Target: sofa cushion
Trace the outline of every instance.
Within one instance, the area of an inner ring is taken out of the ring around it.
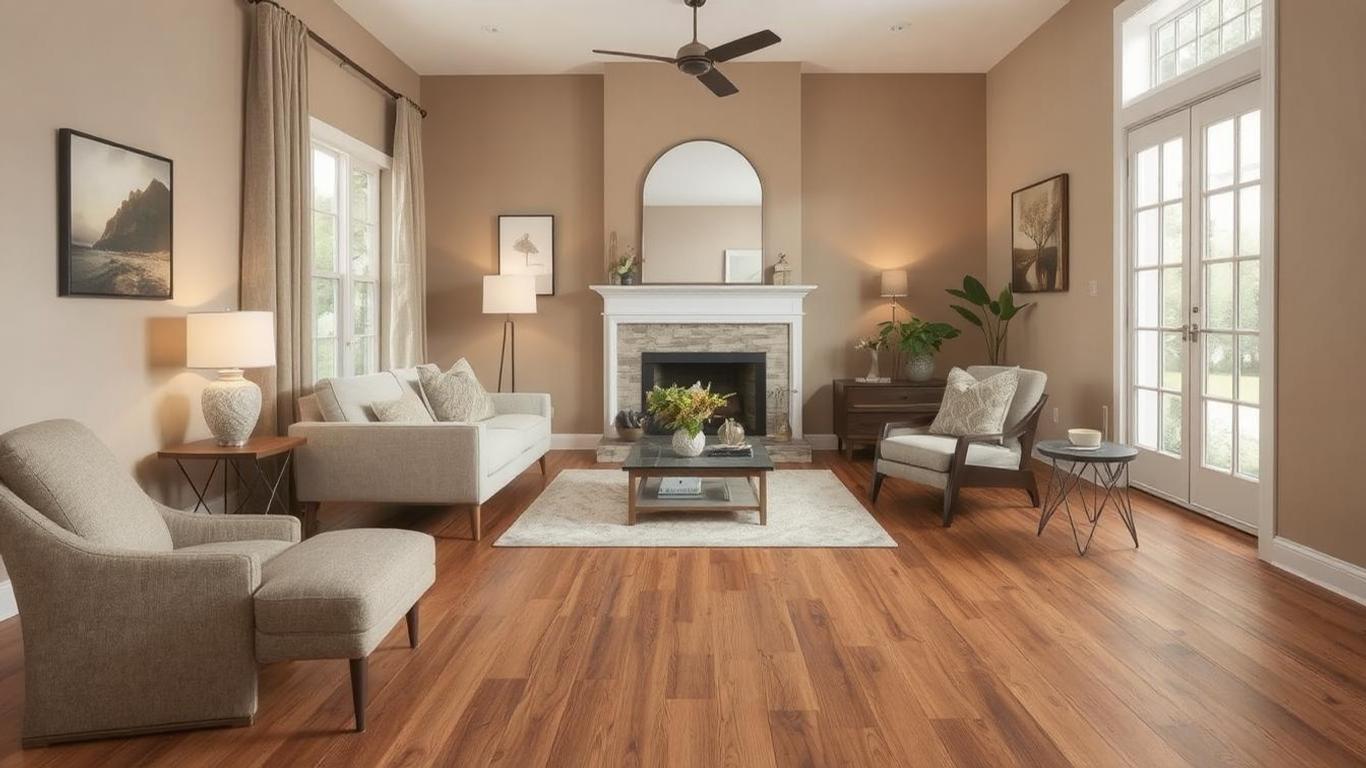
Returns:
[[[300,398],[297,403],[298,415],[299,422],[320,422],[325,420],[320,407],[317,395],[311,394]]]
[[[360,423],[377,421],[369,406],[372,402],[398,399],[403,391],[398,378],[391,372],[387,371],[369,375],[323,379],[316,384],[314,393],[324,420],[328,422],[345,422]]]
[[[426,406],[418,395],[405,388],[401,397],[395,400],[377,401],[371,404],[371,409],[379,422],[422,423],[430,423],[434,421]]]
[[[906,434],[883,439],[880,444],[880,454],[883,459],[919,467],[946,474],[950,469],[958,438],[950,436],[925,434]],[[967,453],[967,463],[971,465],[1010,469],[1018,469],[1020,465],[1018,449],[987,443],[971,443]]]
[[[25,426],[0,435],[0,480],[27,504],[67,530],[94,543],[133,550],[166,551],[173,548],[171,535],[156,506],[113,454],[88,428],[72,420],[51,420]]]
[[[392,374],[397,378],[401,386],[405,391],[410,392],[417,397],[434,421],[436,416],[432,415],[431,406],[427,402],[421,386],[419,372],[417,367],[392,369]]]
[[[474,374],[473,369],[465,359],[461,358],[444,374],[436,365],[419,365],[418,372],[423,395],[433,415],[439,422],[471,422],[482,421],[496,415],[494,404]]]
[[[507,465],[524,452],[534,441],[528,432],[514,429],[486,429],[482,430],[479,448],[481,469],[485,478],[492,475]]]
[[[527,414],[519,414],[511,413],[498,415],[483,422],[488,429],[503,430],[513,430],[522,435],[525,440],[525,445],[529,446],[543,437],[550,436],[550,420],[542,416]]]
[[[960,436],[997,434],[1003,431],[1008,411],[1018,385],[1018,369],[1008,369],[980,381],[962,369],[954,367],[949,373],[942,402],[929,430],[933,434]]]
[[[276,540],[242,540],[214,542],[178,548],[176,552],[192,552],[248,555],[257,561],[258,565],[264,565],[294,544],[293,542]]]

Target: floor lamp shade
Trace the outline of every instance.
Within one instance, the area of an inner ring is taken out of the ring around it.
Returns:
[[[537,311],[535,284],[535,275],[488,275],[483,278],[483,314],[531,314]]]
[[[908,295],[908,276],[906,270],[888,270],[881,273],[881,297],[888,298],[904,297]]]
[[[201,402],[205,420],[218,443],[225,446],[241,446],[247,442],[258,420],[261,406],[261,393],[258,385],[244,378],[242,369],[270,367],[276,365],[274,313],[265,311],[191,313],[187,316],[186,339],[186,367],[218,369],[218,378],[203,390]]]

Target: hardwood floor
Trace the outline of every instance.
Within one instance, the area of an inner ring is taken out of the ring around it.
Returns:
[[[371,659],[368,731],[352,734],[348,670],[345,662],[292,662],[263,668],[257,723],[248,728],[193,732],[19,751],[23,664],[18,621],[0,623],[0,765],[233,765],[773,766],[810,765],[1342,766],[1366,764],[1366,609],[1262,565],[1251,538],[1136,493],[1139,551],[1117,518],[1106,519],[1087,558],[1077,557],[1064,518],[1036,538],[1037,515],[1019,491],[966,490],[952,529],[939,527],[938,492],[891,479],[873,513],[900,545],[894,550],[720,550],[494,549],[493,541],[543,488],[535,468],[482,508],[488,535],[474,544],[463,509],[323,509],[322,526],[406,525],[438,536],[438,583],[423,601],[422,645],[410,651],[401,621]],[[812,468],[829,468],[864,500],[870,464],[821,452]],[[549,472],[593,465],[588,452],[552,453]]]

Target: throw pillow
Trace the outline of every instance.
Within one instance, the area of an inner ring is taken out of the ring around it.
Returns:
[[[410,390],[405,390],[402,396],[395,400],[373,402],[370,406],[376,417],[381,422],[430,423],[434,421],[426,406],[416,394]]]
[[[965,371],[956,367],[949,373],[946,389],[939,411],[930,428],[929,433],[956,436],[998,434],[1004,429],[1006,416],[1018,386],[1019,376],[1017,367],[990,376],[980,381]]]
[[[423,394],[436,420],[446,422],[466,422],[481,421],[497,415],[492,400],[477,378],[468,362],[462,357],[446,372],[441,372],[437,366],[428,364],[418,367],[419,379]]]

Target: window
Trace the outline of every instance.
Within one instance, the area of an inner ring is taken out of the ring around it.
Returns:
[[[379,366],[379,219],[379,166],[316,136],[313,143],[311,212],[313,240],[312,263],[313,317],[312,350],[314,379],[375,373]]]
[[[1260,38],[1262,30],[1262,0],[1204,0],[1185,9],[1153,27],[1154,68],[1152,81],[1158,85],[1188,72],[1242,46],[1246,43]]]

